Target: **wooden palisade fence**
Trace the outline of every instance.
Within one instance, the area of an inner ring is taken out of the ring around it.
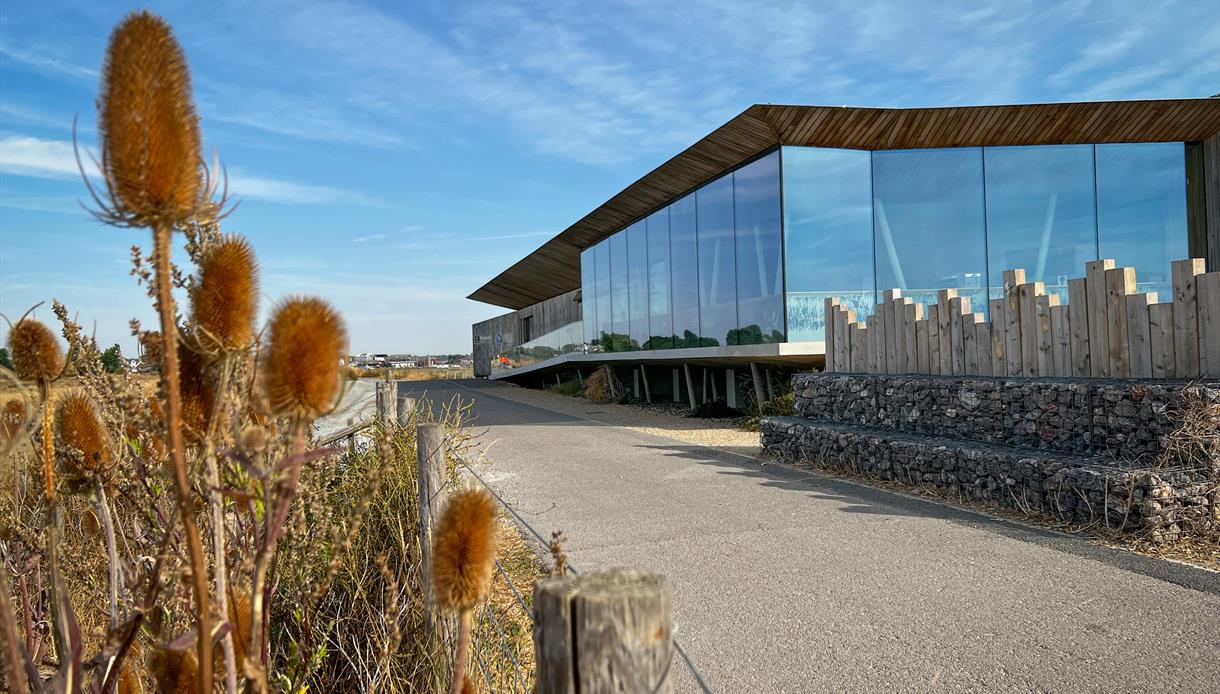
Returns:
[[[940,289],[937,302],[926,307],[902,296],[899,289],[888,289],[874,314],[861,321],[833,297],[826,299],[826,371],[831,372],[1047,377],[1140,378],[1220,378],[1220,272],[1204,272],[1204,259],[1187,259],[1172,263],[1172,301],[1159,302],[1157,292],[1137,292],[1133,267],[1116,268],[1113,259],[1087,262],[1085,277],[1068,280],[1068,303],[1062,306],[1058,295],[1045,293],[1043,282],[1026,282],[1024,269],[1004,271],[1004,298],[990,300],[990,321],[971,309],[970,298],[958,296],[956,289]]]

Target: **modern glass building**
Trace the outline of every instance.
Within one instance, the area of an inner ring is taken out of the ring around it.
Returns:
[[[931,303],[939,289],[954,288],[979,311],[1002,292],[1001,276],[1005,269],[1024,268],[1029,278],[1066,295],[1067,278],[1082,276],[1085,262],[1104,257],[1135,268],[1140,289],[1169,293],[1171,260],[1203,256],[1215,270],[1220,256],[1220,98],[1188,100],[906,110],[755,106],[636,183],[471,296],[528,312],[542,293],[551,301],[568,292],[580,307],[580,319],[532,336],[516,347],[545,348],[528,368],[535,370],[568,354],[565,361],[742,359],[817,360],[822,352],[824,298],[835,295],[860,314],[868,314],[884,289],[898,288],[918,302]],[[480,327],[476,326],[476,368]]]

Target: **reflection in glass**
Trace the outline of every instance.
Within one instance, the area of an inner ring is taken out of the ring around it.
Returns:
[[[1135,266],[1139,291],[1158,291],[1161,300],[1169,300],[1171,286],[1170,271],[1171,261],[1188,257],[1188,239],[1186,221],[1186,193],[1185,148],[1183,143],[1165,143],[1113,144],[1096,145],[1098,221],[1101,258],[1114,258],[1118,267]]]
[[[630,328],[629,298],[628,250],[627,235],[623,230],[610,237],[610,278],[612,330],[606,351],[628,351]]]
[[[982,155],[980,148],[884,151],[873,154],[875,239],[878,289],[901,288],[904,295],[920,303],[932,303],[939,288],[958,288],[960,296],[970,296],[974,310],[985,310],[986,269]]]
[[[1086,261],[1097,259],[1097,244],[1093,176],[1093,148],[1090,144],[1028,147],[997,147],[984,149],[989,274],[992,299],[1003,297],[1003,270],[1020,268],[1025,270],[1028,281],[1045,283],[1047,293],[1056,293],[1067,303],[1067,279],[1081,275]]]
[[[642,220],[630,226],[626,231],[628,251],[628,284],[629,340],[627,349],[637,350],[648,341],[648,322],[649,314],[647,236],[645,224]]]
[[[696,347],[703,346],[699,337],[699,261],[696,237],[696,200],[693,194],[677,200],[669,206],[671,280],[674,344],[678,347]]]
[[[651,215],[646,219],[647,239],[648,281],[648,341],[643,345],[643,349],[665,349],[671,347],[673,343],[670,294],[670,259],[669,215],[667,207]]]
[[[737,319],[733,213],[733,176],[727,176],[706,185],[696,192],[699,263],[700,334],[702,342],[715,346],[736,344]]]
[[[581,304],[583,328],[583,342],[587,344],[593,344],[597,339],[595,270],[594,248],[589,248],[581,252]]]
[[[867,315],[875,304],[874,279],[871,156],[868,151],[791,147],[783,148],[783,191],[787,285],[787,333],[789,342],[824,340],[823,314],[825,297],[836,296],[859,316]]]
[[[609,240],[605,239],[594,246],[595,272],[595,296],[597,327],[597,338],[603,350],[609,350],[611,343],[611,335],[613,330],[610,282],[610,255]]]
[[[779,152],[774,152],[737,170],[733,175],[738,334],[732,344],[778,343],[784,341],[782,256],[779,166]]]

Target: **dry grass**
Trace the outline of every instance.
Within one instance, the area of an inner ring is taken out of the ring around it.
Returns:
[[[622,401],[624,394],[624,388],[612,366],[603,365],[593,372],[586,381],[585,388],[585,394],[588,399],[598,403],[608,403]]]
[[[466,379],[473,378],[473,370],[469,368],[456,369],[423,367],[418,368],[390,369],[392,380],[420,381],[431,380],[458,379]],[[353,379],[370,378],[385,379],[386,369],[363,369],[354,367],[349,370],[349,377]]]

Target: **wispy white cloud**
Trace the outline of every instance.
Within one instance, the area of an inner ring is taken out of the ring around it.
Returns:
[[[81,79],[96,79],[99,74],[98,70],[71,62],[49,54],[14,47],[11,41],[6,40],[4,45],[0,46],[0,56],[8,58],[41,72],[50,72]]]
[[[239,167],[228,169],[228,189],[232,197],[239,199],[247,198],[276,203],[299,204],[334,204],[338,203],[361,206],[374,207],[385,206],[382,202],[364,193],[320,185],[307,184],[257,175]]]
[[[275,178],[257,174],[240,167],[228,168],[228,189],[234,199],[252,199],[275,203],[298,204],[344,204],[372,207],[384,206],[381,201],[360,192]],[[71,141],[43,139],[19,134],[0,137],[0,174],[40,178],[65,179],[78,178],[80,174]],[[99,177],[99,172],[88,152],[82,149],[81,161],[90,177]]]
[[[548,231],[540,231],[538,232],[530,232],[507,234],[492,235],[473,237],[461,237],[465,240],[472,241],[485,241],[514,239],[533,238],[550,236],[554,235],[554,232]]]
[[[81,177],[71,141],[49,140],[18,134],[0,136],[0,173],[12,175],[42,178],[68,179]],[[81,162],[89,176],[97,176],[98,172],[96,167],[86,154],[82,151]]]
[[[352,240],[353,243],[366,243],[368,242],[386,239],[389,235],[382,233],[376,233],[378,234],[373,234],[357,237]]]

